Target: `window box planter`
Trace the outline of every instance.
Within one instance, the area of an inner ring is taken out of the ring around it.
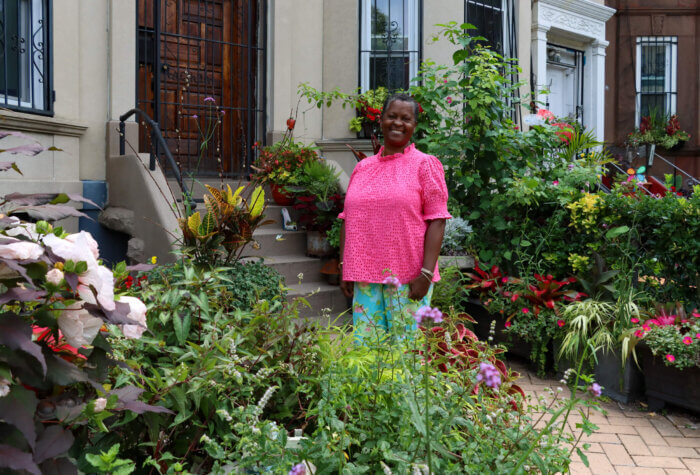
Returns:
[[[693,367],[679,370],[664,363],[661,356],[655,356],[647,346],[641,343],[637,348],[637,354],[641,361],[645,377],[647,402],[650,410],[657,411],[661,409],[668,403],[690,410],[696,413],[700,413],[700,367]]]

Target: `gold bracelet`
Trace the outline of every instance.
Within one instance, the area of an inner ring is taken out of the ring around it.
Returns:
[[[432,279],[427,275],[426,274],[426,273],[421,272],[421,274],[420,275],[424,277],[431,283],[432,283]]]

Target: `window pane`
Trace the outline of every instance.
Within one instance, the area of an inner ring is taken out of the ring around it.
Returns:
[[[666,53],[667,45],[663,43],[658,44],[650,44],[642,45],[641,80],[641,92],[665,92],[666,67]]]
[[[487,39],[487,43],[496,51],[503,53],[503,15],[502,0],[466,0],[466,22],[474,25],[477,29],[469,31],[471,36],[482,36]]]

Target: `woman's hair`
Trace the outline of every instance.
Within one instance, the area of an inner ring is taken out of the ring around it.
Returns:
[[[383,105],[382,114],[386,111],[390,104],[396,101],[401,101],[410,103],[413,105],[414,113],[414,117],[417,123],[419,112],[419,105],[417,101],[410,95],[406,93],[395,93],[388,96]]]

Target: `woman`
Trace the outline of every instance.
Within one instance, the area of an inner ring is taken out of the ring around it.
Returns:
[[[440,280],[437,262],[442,243],[446,219],[452,218],[447,210],[447,190],[442,166],[438,159],[417,150],[410,140],[417,124],[418,104],[408,94],[395,94],[386,99],[380,121],[385,143],[377,154],[359,162],[352,173],[346,197],[344,210],[338,217],[344,220],[340,235],[341,270],[342,274],[341,288],[346,297],[353,296],[353,321],[357,340],[390,331],[396,322],[396,333],[408,332],[417,327],[412,315],[418,306],[429,305],[434,281]]]

